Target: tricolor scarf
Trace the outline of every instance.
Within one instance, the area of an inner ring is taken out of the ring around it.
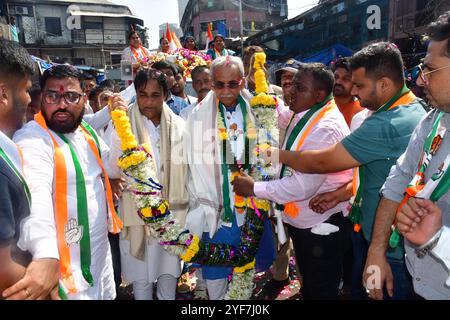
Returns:
[[[148,51],[142,46],[139,47],[140,51],[141,49],[141,54],[143,57],[141,58],[137,50],[131,46],[130,45],[130,49],[134,56],[138,62],[142,61],[142,59],[149,56]]]
[[[361,223],[361,217],[362,195],[364,187],[365,176],[363,166],[359,166],[358,168],[354,168],[353,185],[353,195],[350,200],[351,209],[350,210],[349,219],[353,222],[354,226],[354,232],[359,232],[361,228],[360,221]],[[405,86],[392,98],[384,105],[377,110],[374,114],[380,113],[391,110],[401,105],[407,105],[413,102],[417,97]]]
[[[27,198],[29,207],[31,207],[31,194],[29,188],[23,175],[23,158],[20,149],[5,135],[0,131],[0,158],[2,158],[14,173],[23,186],[24,192]]]
[[[323,101],[311,107],[308,111],[298,122],[292,130],[287,138],[284,150],[299,151],[303,145],[307,137],[318,122],[333,110],[337,106],[332,96],[330,95]],[[276,204],[276,209],[283,212],[292,218],[296,218],[300,211],[294,201],[286,204]],[[291,174],[293,170],[284,165],[282,165],[280,172],[280,179]],[[287,128],[286,133],[288,132],[295,115],[293,115]]]
[[[222,182],[223,202],[224,212],[222,217],[222,221],[226,223],[232,223],[233,219],[233,211],[231,207],[230,201],[229,178],[228,176],[229,168],[227,160],[227,142],[222,140],[222,149],[221,154],[222,158],[221,165],[221,171],[223,179]],[[249,157],[250,148],[247,133],[247,110],[246,103],[243,98],[239,94],[238,100],[242,114],[243,122],[244,148],[242,152],[244,156],[243,166],[248,167],[250,162]],[[225,108],[221,102],[217,98],[218,109],[219,107],[219,113],[226,127],[225,114]],[[236,159],[236,154],[233,160],[233,165],[240,159]]]
[[[425,172],[433,157],[441,145],[447,130],[441,123],[443,112],[439,112],[434,123],[431,131],[425,140],[422,155],[418,164],[418,170],[412,180],[408,185],[405,191],[405,196],[397,210],[398,213],[404,204],[412,197],[428,199],[434,202],[438,201],[450,188],[450,170],[448,170],[450,163],[450,155],[447,156],[443,164],[439,167],[437,172],[433,174],[427,182],[425,182]],[[400,235],[393,225],[392,229],[393,231],[390,238],[389,243],[392,248],[394,248],[398,246],[400,239]]]
[[[84,291],[95,284],[90,270],[91,262],[91,248],[89,227],[88,206],[86,192],[85,178],[78,158],[73,147],[67,138],[62,134],[54,133],[49,130],[42,114],[38,113],[35,117],[35,121],[47,132],[53,142],[54,152],[54,183],[55,187],[54,198],[54,210],[56,225],[58,248],[60,259],[60,297],[66,299],[68,294],[74,294]],[[89,146],[96,158],[98,164],[102,170],[106,188],[108,230],[113,233],[119,233],[122,227],[122,223],[115,211],[113,201],[110,183],[102,162],[98,138],[93,129],[83,121],[80,127]]]

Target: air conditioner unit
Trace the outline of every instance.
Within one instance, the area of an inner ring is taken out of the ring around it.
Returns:
[[[15,6],[15,10],[16,14],[21,15],[27,15],[29,14],[28,7],[22,6]]]

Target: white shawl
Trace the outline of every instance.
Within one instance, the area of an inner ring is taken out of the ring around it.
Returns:
[[[206,97],[195,107],[185,127],[184,142],[184,150],[189,168],[189,180],[188,187],[190,194],[190,210],[186,218],[186,227],[193,233],[200,235],[204,232],[209,232],[211,238],[220,226],[220,219],[222,215],[223,205],[221,163],[219,143],[220,142],[217,136],[217,95],[211,90]],[[255,118],[251,110],[249,102],[252,95],[245,90],[240,93],[245,102],[251,122],[255,122]]]

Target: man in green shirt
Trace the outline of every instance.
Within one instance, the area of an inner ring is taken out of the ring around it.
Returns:
[[[400,155],[405,151],[414,128],[425,114],[421,100],[415,97],[405,85],[401,53],[395,45],[385,42],[379,42],[371,45],[356,53],[350,60],[353,86],[352,95],[357,96],[363,106],[375,112],[357,130],[337,144],[327,149],[316,151],[295,152],[279,151],[279,161],[295,170],[307,173],[325,173],[336,172],[351,168],[358,168],[360,185],[355,186],[355,200],[352,207],[351,220],[362,230],[353,234],[352,298],[357,299],[364,298],[364,290],[361,286],[367,255],[372,256],[369,246],[380,234],[381,225],[392,224],[394,219],[387,220],[381,214],[375,218],[380,199],[379,191],[389,173],[390,169]],[[367,269],[379,271],[376,283],[376,289],[382,292],[383,288],[387,288],[387,295],[394,299],[407,299],[412,291],[411,280],[405,265],[402,246],[395,250],[385,248],[383,256],[370,265],[377,267]]]

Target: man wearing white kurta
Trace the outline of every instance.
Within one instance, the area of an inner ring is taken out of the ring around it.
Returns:
[[[159,71],[152,69],[138,71],[134,84],[137,94],[137,103],[131,105],[128,113],[133,133],[140,144],[145,143],[150,144],[156,164],[159,180],[163,187],[163,197],[169,201],[172,213],[183,226],[189,202],[186,186],[187,167],[182,160],[182,136],[184,128],[184,121],[178,116],[174,114],[164,102],[165,98],[169,92],[165,75]],[[133,283],[134,296],[136,300],[153,300],[153,284],[157,280],[157,290],[156,294],[159,300],[175,300],[177,279],[181,273],[181,266],[179,257],[169,253],[154,239],[149,234],[138,214],[130,191],[125,191],[118,209],[123,214],[124,226],[120,241],[122,270],[126,281]],[[116,164],[119,157],[122,153],[117,133],[113,132],[111,141],[111,167],[115,167],[115,176],[120,177],[121,172]]]
[[[21,147],[24,157],[24,173],[30,188],[33,200],[30,219],[25,222],[20,241],[24,248],[38,255],[60,259],[61,273],[60,284],[67,290],[63,298],[79,300],[90,299],[112,299],[116,296],[108,234],[108,224],[120,223],[107,201],[107,192],[105,188],[109,183],[102,168],[103,164],[94,151],[80,124],[84,107],[85,97],[83,93],[79,72],[70,66],[60,65],[47,70],[40,81],[43,94],[41,111],[37,116],[14,135],[14,141]],[[92,134],[90,138],[98,141],[95,145],[103,160],[108,158],[109,149],[101,139]],[[84,185],[79,183],[79,173],[76,180],[70,180],[76,170],[77,162],[84,180],[85,198],[80,200],[78,189]],[[61,209],[56,209],[61,198],[65,201],[66,219],[62,226],[59,222]],[[82,225],[80,214],[81,201],[86,202],[87,212],[83,212],[88,224]],[[62,168],[55,160],[57,151],[63,153],[66,168]],[[58,194],[58,185],[67,188],[66,195]],[[89,251],[81,249],[85,236],[88,243]],[[73,164],[70,158],[69,145],[73,153]],[[57,174],[64,170],[65,180]],[[87,269],[83,269],[85,259],[88,261]],[[87,259],[82,255],[88,251]],[[90,274],[92,281],[84,274]],[[62,251],[62,246],[66,246],[66,251]],[[61,227],[64,233],[61,238]],[[120,226],[113,231],[118,232]],[[69,261],[66,266],[63,261]],[[68,277],[72,280],[65,282]],[[122,100],[116,96],[115,100]]]
[[[240,227],[245,223],[245,213],[238,215],[234,209],[234,195],[231,184],[228,183],[229,195],[224,195],[222,191],[224,179],[221,172],[221,152],[218,134],[217,116],[221,107],[224,113],[224,123],[226,128],[234,128],[237,140],[230,142],[231,148],[237,159],[241,157],[244,147],[244,121],[243,112],[247,112],[249,120],[255,123],[255,119],[249,106],[250,94],[243,89],[244,83],[244,67],[240,58],[227,56],[218,58],[211,64],[211,72],[213,83],[213,91],[207,94],[200,104],[195,107],[186,124],[186,131],[184,145],[189,166],[190,178],[189,186],[191,198],[191,207],[186,219],[186,226],[191,232],[203,237],[203,241],[227,244],[237,246],[240,241]],[[228,282],[227,277],[232,272],[232,267],[202,265],[202,276],[206,280],[208,293],[210,300],[221,300],[225,297]],[[226,197],[229,197],[229,210],[232,214],[227,223],[222,215]],[[231,181],[231,172],[227,169],[228,181]]]

